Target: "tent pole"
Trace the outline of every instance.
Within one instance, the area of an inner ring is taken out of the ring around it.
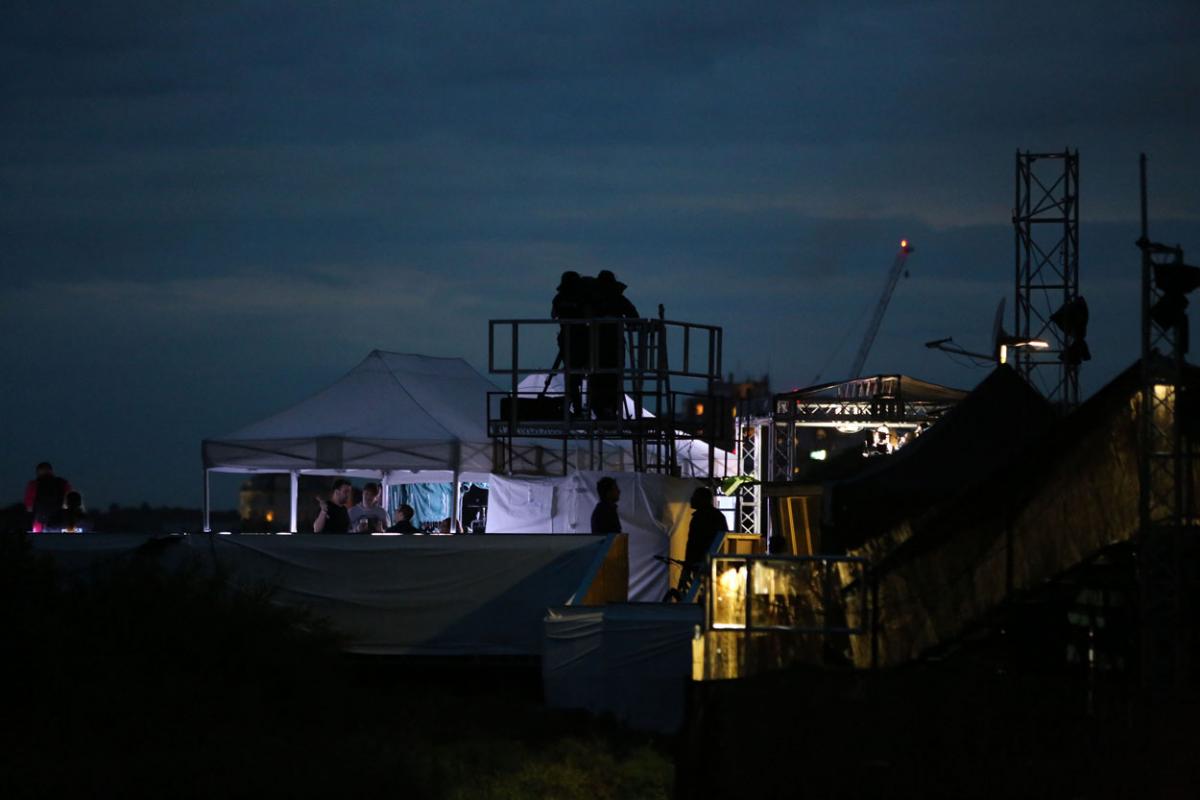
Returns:
[[[296,469],[289,472],[290,482],[290,533],[297,533],[298,529],[298,503],[299,473]]]
[[[391,499],[391,485],[390,480],[391,470],[381,471],[381,502],[388,521],[393,521]]]
[[[451,533],[457,533],[463,531],[461,519],[461,482],[459,473],[455,471],[453,479],[452,519],[451,524]]]
[[[203,483],[203,532],[207,533],[211,533],[210,516],[210,507],[211,503],[210,486],[210,472],[206,467],[203,474],[204,478]]]

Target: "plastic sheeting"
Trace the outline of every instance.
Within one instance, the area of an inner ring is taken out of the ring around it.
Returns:
[[[541,651],[545,609],[568,603],[591,578],[609,548],[612,536],[340,536],[194,535],[163,537],[100,534],[82,535],[39,534],[30,538],[36,552],[50,554],[66,576],[85,577],[109,564],[139,556],[156,560],[169,569],[195,562],[209,569],[220,563],[233,586],[270,587],[274,603],[309,609],[348,637],[350,652],[397,655],[538,655]]]
[[[703,608],[697,604],[612,604],[601,607],[566,607],[550,609],[545,621],[545,641],[542,661],[545,698],[550,707],[583,709],[596,713],[609,713],[633,727],[671,733],[678,731],[683,720],[687,686],[692,670],[692,640],[695,627],[703,624]]]
[[[684,477],[722,477],[737,474],[740,462],[734,453],[710,445],[702,440],[688,438],[680,432],[675,443],[676,461]],[[598,444],[597,455],[600,461],[578,466],[599,466],[606,471],[631,471],[635,469],[633,455],[627,443],[616,440],[605,441],[601,440]],[[523,378],[518,387],[518,393],[529,397],[538,396],[544,392],[547,396],[562,396],[564,382],[562,374],[554,374],[547,385],[547,375],[534,373]],[[634,398],[625,394],[624,404],[626,418],[654,418],[654,414],[644,407],[637,413]],[[553,452],[557,449],[555,442],[545,441],[541,444]],[[651,453],[655,450],[656,445],[650,445]],[[577,451],[574,458],[579,458],[581,454]]]
[[[629,534],[629,601],[659,602],[668,588],[668,567],[655,556],[682,557],[691,516],[689,500],[697,481],[649,473],[627,473],[577,472],[566,476],[550,478],[492,476],[489,482],[488,533],[590,533],[590,516],[598,500],[595,483],[606,475],[615,479],[622,492],[618,508],[624,534]]]
[[[413,507],[414,513],[413,525],[419,526],[424,523],[440,522],[453,516],[453,483],[409,483],[394,486],[390,503],[389,517],[395,521],[395,510],[401,504],[407,504]]]

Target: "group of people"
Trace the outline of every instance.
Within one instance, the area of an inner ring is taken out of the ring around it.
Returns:
[[[690,498],[690,506],[693,512],[689,525],[688,536],[678,584],[668,594],[668,599],[678,600],[685,596],[716,540],[729,530],[724,516],[714,505],[714,496],[709,488],[697,487]],[[619,486],[614,478],[606,476],[597,481],[596,488],[599,499],[591,514],[591,533],[596,534],[623,533],[617,504],[621,495]]]
[[[561,326],[558,334],[559,362],[567,368],[566,392],[573,415],[582,416],[589,412],[598,419],[616,419],[621,414],[623,396],[621,372],[624,366],[625,340],[620,323],[600,323],[596,332],[594,354],[590,324],[568,323]],[[610,270],[603,270],[595,276],[582,276],[576,271],[563,272],[552,303],[551,317],[558,320],[636,319],[640,316],[635,306],[624,294],[626,287]],[[582,388],[586,377],[588,386],[586,408]]]
[[[26,510],[32,517],[30,529],[34,532],[59,532],[74,533],[83,532],[89,528],[89,521],[84,510],[82,497],[65,478],[56,475],[50,462],[41,462],[36,467],[34,479],[27,483],[24,495],[24,503]]]
[[[363,487],[361,500],[356,503],[353,499],[354,491],[350,482],[340,477],[334,481],[328,498],[318,497],[319,511],[313,525],[314,533],[345,534],[356,533],[365,534],[386,532],[391,533],[414,534],[423,532],[413,524],[415,512],[411,505],[403,504],[397,507],[394,522],[390,522],[388,512],[381,506],[382,494],[380,484],[370,482]]]

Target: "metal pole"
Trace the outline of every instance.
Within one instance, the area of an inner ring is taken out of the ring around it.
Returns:
[[[289,472],[290,484],[290,522],[289,529],[291,533],[298,533],[298,505],[299,483],[299,473],[296,469]]]
[[[461,487],[460,474],[455,472],[453,478],[453,489],[452,510],[451,533],[461,532],[463,529],[461,518],[461,500],[462,496]]]
[[[203,475],[203,531],[207,533],[211,532],[210,517],[210,501],[211,503],[210,491],[209,470],[205,467]]]

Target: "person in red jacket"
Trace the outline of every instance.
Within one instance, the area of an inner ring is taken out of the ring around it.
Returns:
[[[37,532],[60,527],[65,498],[73,489],[67,480],[55,475],[52,465],[48,462],[40,462],[36,468],[36,477],[27,484],[24,499],[26,508],[33,516],[32,532]]]

